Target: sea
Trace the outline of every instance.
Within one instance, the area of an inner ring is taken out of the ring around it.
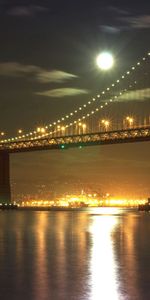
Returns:
[[[86,208],[74,211],[46,211],[14,210],[6,211],[0,210],[0,299],[3,300],[150,300],[150,213],[146,212],[140,212],[136,209],[126,209],[106,207],[98,208]]]

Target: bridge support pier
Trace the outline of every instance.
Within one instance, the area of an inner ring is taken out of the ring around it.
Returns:
[[[9,161],[9,153],[6,151],[1,151],[0,154],[0,203],[10,203],[11,201],[11,195],[10,182],[10,178]]]

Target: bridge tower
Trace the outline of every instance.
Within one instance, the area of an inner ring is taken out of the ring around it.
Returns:
[[[11,198],[10,181],[9,157],[9,153],[6,151],[0,151],[0,203],[9,203],[11,202]]]

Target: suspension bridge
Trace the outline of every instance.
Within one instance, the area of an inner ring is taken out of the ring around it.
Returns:
[[[150,101],[150,53],[148,53],[133,65],[112,83],[106,87],[93,97],[78,107],[74,110],[45,126],[36,128],[35,130],[25,133],[20,130],[16,136],[11,136],[6,139],[1,133],[0,148],[0,202],[5,203],[9,203],[11,198],[10,186],[9,165],[10,154],[14,153],[34,151],[59,149],[57,150],[67,149],[71,147],[76,147],[81,148],[85,146],[106,145],[120,143],[143,142],[150,141],[150,118],[149,109],[137,116],[120,114],[119,116],[117,113],[117,106],[121,103],[135,102],[139,101],[143,103]],[[106,112],[111,112],[114,105],[115,107],[115,114],[111,119],[106,118]]]

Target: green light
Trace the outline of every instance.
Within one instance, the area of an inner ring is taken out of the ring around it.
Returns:
[[[80,144],[79,149],[82,149],[82,146]]]
[[[61,145],[61,149],[64,149],[65,147],[65,145]]]

